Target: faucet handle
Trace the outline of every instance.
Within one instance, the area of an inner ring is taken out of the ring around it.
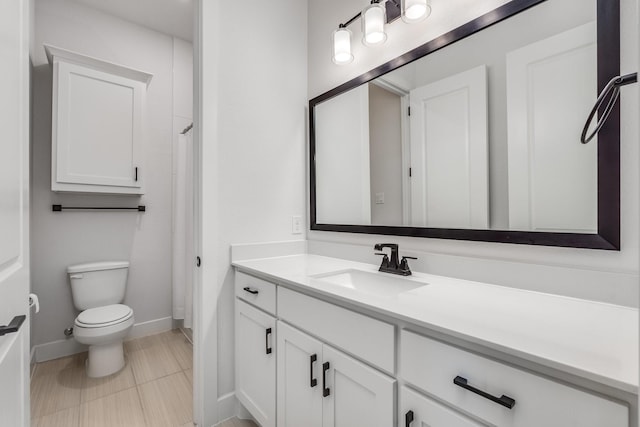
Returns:
[[[382,262],[381,264],[381,268],[384,267],[388,267],[389,263],[389,258],[387,254],[383,253],[375,253],[375,255],[383,256]]]
[[[405,272],[409,275],[411,274],[407,259],[417,260],[418,259],[417,257],[403,256],[401,260],[400,267],[399,265],[400,270],[404,271]]]

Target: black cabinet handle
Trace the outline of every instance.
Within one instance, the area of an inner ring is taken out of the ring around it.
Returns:
[[[405,414],[405,427],[410,427],[410,425],[414,420],[414,412],[411,410]]]
[[[269,337],[272,332],[272,328],[267,328],[266,331],[265,338],[266,354],[270,354],[272,353],[272,349],[269,345]]]
[[[313,378],[313,365],[317,360],[317,354],[314,354],[310,356],[310,387],[312,388],[316,386],[317,384],[317,379],[315,378]]]
[[[26,315],[21,315],[19,316],[15,316],[8,325],[4,326],[0,326],[0,336],[3,336],[7,334],[12,333],[18,332],[23,323],[26,319]]]
[[[256,295],[260,292],[257,290],[251,289],[251,288],[247,286],[248,287],[244,287],[243,290],[254,295]]]
[[[501,405],[509,409],[513,408],[516,402],[515,400],[505,395],[503,395],[499,398],[489,394],[468,384],[468,380],[460,376],[455,376],[457,377],[453,380],[454,384],[472,392]]]
[[[328,361],[323,364],[323,372],[322,376],[323,386],[323,397],[326,397],[330,395],[330,390],[326,385],[326,374],[329,369],[330,369],[330,365]]]
[[[135,167],[135,180],[137,183],[138,179],[138,167]]]

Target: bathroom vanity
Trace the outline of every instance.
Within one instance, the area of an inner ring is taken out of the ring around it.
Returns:
[[[378,272],[378,266],[307,254],[234,262],[236,305],[236,396],[262,427],[285,426],[322,426],[413,427],[425,425],[432,427],[500,426],[521,427],[557,426],[604,427],[636,427],[638,376],[638,309],[419,273],[406,278]]]

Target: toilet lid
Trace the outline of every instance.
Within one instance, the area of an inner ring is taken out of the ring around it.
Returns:
[[[90,327],[106,326],[116,324],[126,320],[132,316],[132,309],[126,305],[120,304],[116,304],[89,309],[84,311],[79,314],[75,322],[83,326]]]

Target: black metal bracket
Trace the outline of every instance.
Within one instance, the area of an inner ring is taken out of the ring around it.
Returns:
[[[454,380],[453,379],[454,384],[472,392],[501,405],[509,409],[513,408],[516,402],[515,400],[505,395],[503,395],[499,398],[489,394],[468,384],[468,380],[460,376],[456,376]]]
[[[52,211],[57,212],[61,212],[64,210],[100,210],[123,211],[132,211],[130,210],[141,212],[146,212],[146,205],[140,205],[136,207],[75,207],[63,206],[55,203],[52,207]]]
[[[387,0],[385,4],[386,14],[386,23],[388,24],[398,19],[401,15],[401,9],[400,0]],[[362,16],[362,12],[360,12],[354,16],[346,22],[339,25],[339,28],[345,28],[352,24],[356,20]],[[372,0],[371,3],[380,3],[380,0]]]
[[[18,316],[15,316],[8,325],[4,326],[0,326],[0,336],[3,336],[7,334],[18,332],[23,323],[26,319],[26,315],[22,315]]]

